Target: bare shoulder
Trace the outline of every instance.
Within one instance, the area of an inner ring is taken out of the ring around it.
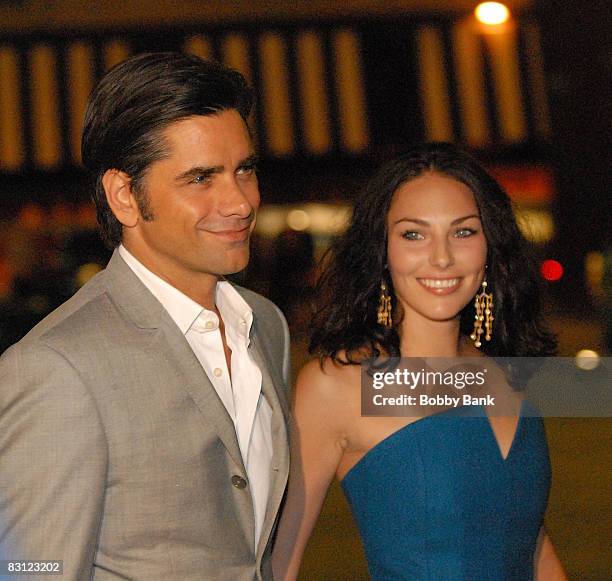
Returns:
[[[320,397],[332,400],[336,398],[339,394],[346,397],[348,391],[359,385],[360,377],[360,366],[356,365],[343,365],[335,362],[328,358],[323,359],[325,360],[315,359],[310,361],[299,371],[296,384],[296,392],[303,396],[309,393],[313,393]]]
[[[347,421],[359,409],[360,379],[360,365],[344,365],[336,363],[327,358],[322,361],[318,359],[309,362],[299,371],[294,391],[294,411],[297,417],[307,415],[313,418],[318,417],[318,421],[339,426]]]

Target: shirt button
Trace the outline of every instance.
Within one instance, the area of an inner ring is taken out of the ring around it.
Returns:
[[[215,327],[215,323],[212,321],[207,321],[205,324],[205,328],[208,330],[210,330],[214,328]]]
[[[238,475],[233,475],[231,478],[231,482],[234,487],[239,489],[243,489],[246,488],[247,484],[246,480],[240,476]]]
[[[213,374],[217,377],[220,377],[222,374],[222,370],[220,368],[216,368],[213,370]]]

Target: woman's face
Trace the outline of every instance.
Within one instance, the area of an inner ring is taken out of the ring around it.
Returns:
[[[487,245],[474,195],[468,186],[443,174],[428,172],[400,186],[394,194],[387,219],[388,239],[388,265],[396,296],[403,309],[405,320],[426,319],[433,321],[444,321],[456,318],[464,307],[472,301],[483,280],[487,256]]]

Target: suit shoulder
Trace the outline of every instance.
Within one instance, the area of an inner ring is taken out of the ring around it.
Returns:
[[[98,275],[80,289],[69,299],[49,314],[22,338],[19,344],[30,347],[35,343],[44,342],[56,336],[67,335],[80,335],[90,328],[94,320],[99,320],[104,317],[104,309],[103,304],[109,302],[102,276]]]

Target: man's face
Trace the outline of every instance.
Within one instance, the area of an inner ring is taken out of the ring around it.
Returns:
[[[178,288],[183,288],[203,280],[201,275],[217,278],[223,275],[237,272],[246,267],[249,257],[249,238],[255,224],[255,215],[260,199],[255,168],[255,158],[247,127],[237,111],[227,110],[210,116],[195,116],[172,123],[162,133],[166,148],[167,157],[151,164],[145,175],[142,187],[152,219],[148,220],[141,214],[135,226],[123,229],[123,244],[148,268]]]

